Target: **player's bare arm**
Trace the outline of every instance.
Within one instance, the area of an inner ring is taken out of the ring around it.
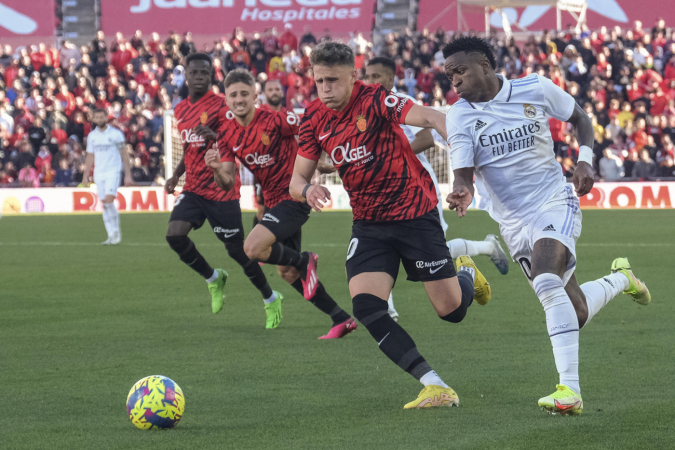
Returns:
[[[453,171],[454,176],[453,191],[448,195],[447,200],[449,204],[449,209],[456,210],[458,217],[464,217],[468,208],[471,204],[474,194],[473,178],[474,172],[474,167],[469,167],[467,168],[461,168]]]
[[[433,128],[442,136],[444,140],[447,139],[447,135],[445,123],[445,115],[439,111],[436,111],[435,109],[418,105],[413,105],[406,115],[405,121],[406,125],[422,128]]]
[[[290,195],[298,201],[305,202],[317,212],[321,212],[321,210],[331,197],[329,190],[325,186],[311,184],[311,180],[316,170],[318,162],[298,155],[296,158],[293,174],[289,188]]]
[[[581,107],[576,103],[574,110],[571,116],[568,120],[574,127],[576,131],[579,144],[582,146],[586,146],[592,150],[594,142],[594,134],[591,120]],[[579,161],[576,168],[572,179],[577,195],[581,197],[589,193],[594,185],[594,177],[592,165],[585,161]]]
[[[118,148],[123,164],[124,171],[125,175],[124,184],[126,186],[131,186],[135,184],[131,176],[131,167],[129,155],[126,150],[126,146],[123,141]]]
[[[86,187],[89,185],[89,175],[91,171],[92,165],[93,167],[95,157],[93,153],[87,153],[86,156],[85,161],[85,165],[83,173],[82,185]]]
[[[235,187],[236,167],[234,162],[221,162],[220,153],[216,147],[212,147],[205,153],[205,162],[207,166],[213,170],[215,183],[223,190],[228,191]]]
[[[329,174],[334,172],[337,170],[334,165],[330,162],[330,160],[327,156],[327,154],[324,154],[322,158],[318,161],[317,169],[320,174]]]
[[[185,168],[184,155],[180,161],[173,174],[170,178],[166,180],[165,185],[165,191],[169,194],[173,194],[180,177],[185,173]]]
[[[414,141],[410,144],[412,149],[415,154],[421,153],[430,148],[434,147],[434,141],[432,133],[430,129],[424,129],[417,133]]]

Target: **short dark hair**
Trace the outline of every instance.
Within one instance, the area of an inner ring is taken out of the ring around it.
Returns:
[[[464,52],[468,54],[481,54],[485,56],[490,63],[492,68],[496,69],[497,66],[494,54],[490,45],[486,40],[473,36],[460,36],[448,44],[443,49],[443,55],[445,59],[456,53]]]
[[[205,53],[190,53],[186,58],[185,63],[186,69],[192,61],[195,61],[200,60],[205,61],[209,63],[210,67],[213,67],[213,62],[212,57]]]
[[[228,73],[224,80],[224,87],[227,88],[233,84],[240,82],[252,87],[255,86],[255,80],[252,74],[248,70],[241,68],[236,68]]]
[[[334,41],[326,41],[317,45],[312,51],[310,55],[310,62],[312,66],[321,65],[330,67],[339,65],[348,66],[353,68],[355,64],[355,59],[353,51],[348,45]]]
[[[374,65],[379,64],[389,69],[395,74],[396,72],[396,66],[395,62],[391,59],[386,57],[375,57],[369,61],[367,65],[370,66]]]

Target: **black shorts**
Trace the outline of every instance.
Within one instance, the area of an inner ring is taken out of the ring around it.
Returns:
[[[375,222],[355,221],[352,228],[352,236],[348,250],[346,266],[348,280],[359,274],[369,272],[386,272],[396,281],[401,261],[407,274],[407,279],[411,281],[431,281],[455,277],[456,273],[439,219],[438,211],[435,207],[433,210],[417,218],[408,220]]]
[[[243,226],[239,200],[219,201],[208,200],[192,192],[183,192],[177,198],[170,216],[169,222],[176,221],[182,221],[191,223],[195,229],[199,229],[207,218],[213,230],[213,231],[220,240],[225,242],[230,241],[243,240],[245,236]]]
[[[301,250],[301,231],[302,227],[308,220],[311,208],[308,204],[290,200],[284,200],[271,208],[266,208],[265,213],[259,224],[265,226],[276,237],[276,241],[285,246],[300,252]]]

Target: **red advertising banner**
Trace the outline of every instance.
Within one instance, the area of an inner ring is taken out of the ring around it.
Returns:
[[[54,35],[55,25],[55,2],[52,0],[0,0],[0,38],[29,36],[34,37],[50,37]]]
[[[366,34],[370,33],[373,16],[373,0],[101,0],[103,31],[109,34],[120,31],[127,35],[139,30],[145,33],[156,32],[163,34],[173,31],[180,33],[189,31],[196,35],[229,35],[235,27],[240,27],[246,32],[263,32],[266,28],[275,26],[281,30],[285,23],[291,23],[297,36],[301,35],[304,26],[308,26],[315,34],[322,33],[327,27],[332,33],[345,34],[350,31],[360,31]]]
[[[663,18],[668,26],[675,26],[675,9],[671,1],[655,0],[587,0],[588,9],[587,14],[587,24],[592,29],[596,29],[602,26],[612,27],[618,25],[624,28],[628,27],[632,28],[635,20],[642,21],[644,29],[651,29],[657,20]],[[427,28],[435,31],[440,25],[447,31],[458,30],[457,1],[419,0],[418,29]],[[503,9],[509,19],[513,31],[521,31],[522,27],[532,31],[540,31],[544,29],[556,29],[556,12],[555,7],[543,6],[530,6],[525,8],[507,8]],[[466,24],[463,29],[469,28],[479,31],[485,31],[485,19],[483,7],[463,7],[462,11]],[[575,25],[576,21],[568,12],[562,11],[561,24],[564,29],[570,24]],[[502,17],[493,12],[490,18],[491,26],[499,30],[502,29]]]

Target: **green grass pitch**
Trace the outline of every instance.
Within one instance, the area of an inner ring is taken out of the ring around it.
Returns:
[[[279,330],[265,331],[263,304],[257,292],[206,226],[191,235],[209,262],[230,272],[225,308],[213,316],[205,282],[181,263],[164,241],[167,214],[124,214],[121,218],[124,241],[119,247],[102,247],[104,228],[100,215],[3,217],[0,221],[0,449],[324,449],[565,449],[674,449],[673,363],[675,304],[672,293],[675,211],[585,211],[577,274],[580,283],[607,274],[613,257],[628,256],[637,273],[651,288],[653,303],[643,308],[624,296],[614,299],[581,333],[580,370],[585,409],[580,417],[549,416],[537,409],[537,399],[554,391],[557,377],[542,309],[517,265],[512,263],[508,276],[501,276],[485,256],[475,259],[492,284],[493,296],[488,306],[472,305],[464,322],[455,326],[437,319],[421,286],[400,277],[393,294],[404,326],[434,369],[459,393],[460,407],[406,412],[401,407],[417,395],[422,386],[383,356],[363,326],[341,341],[317,341],[329,328],[329,320],[282,281],[272,266],[263,267],[273,287],[285,294],[284,317]],[[136,381],[152,373],[168,376],[181,385],[186,397],[186,414],[174,430],[145,432],[136,429],[125,414],[126,393]],[[351,312],[344,265],[352,218],[349,211],[313,214],[303,231],[305,247],[320,254],[319,276],[341,306]],[[447,236],[480,239],[499,228],[485,213],[473,212],[461,220],[446,211],[450,226]],[[252,214],[245,214],[244,223],[250,228]]]

